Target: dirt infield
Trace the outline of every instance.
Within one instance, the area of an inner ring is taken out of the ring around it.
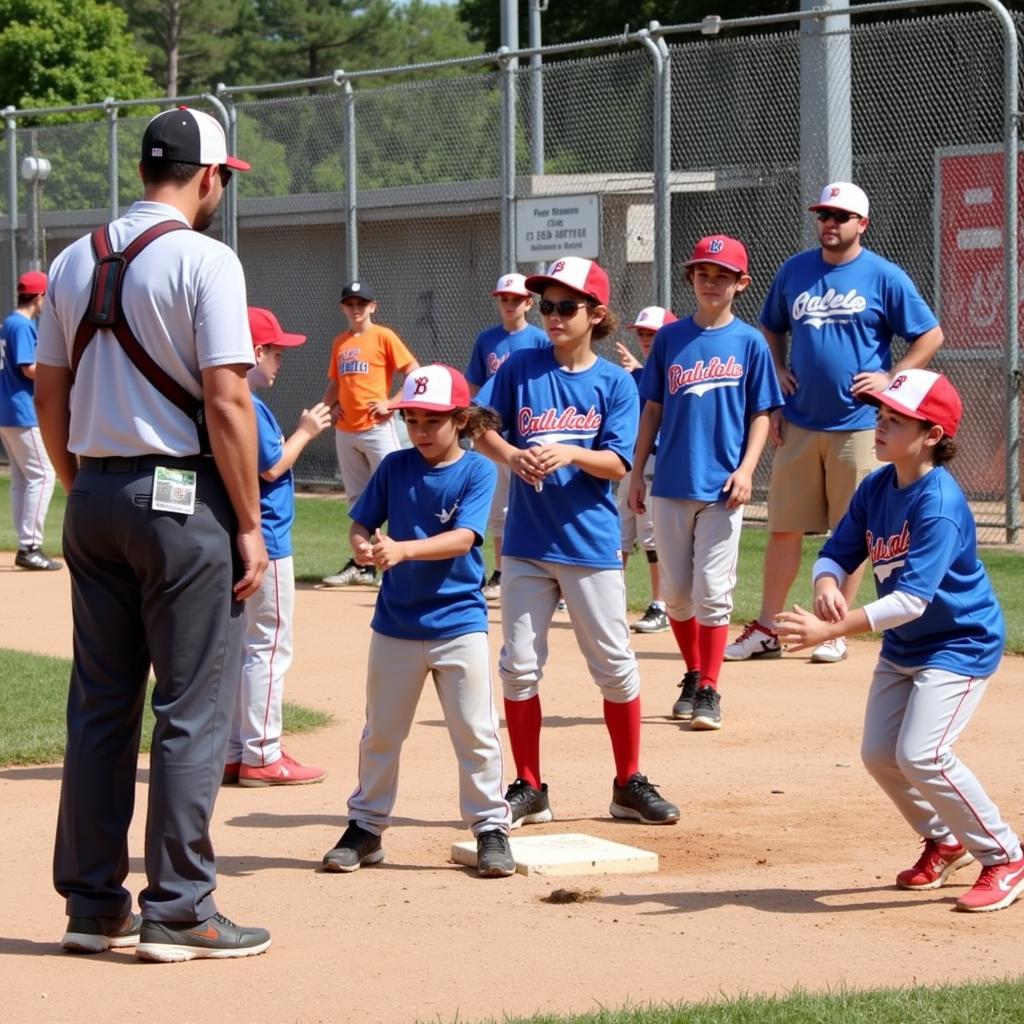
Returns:
[[[319,859],[344,828],[345,799],[353,784],[362,719],[364,667],[373,592],[301,589],[297,602],[297,652],[287,694],[335,715],[334,725],[290,743],[291,753],[330,771],[325,784],[287,789],[225,789],[215,810],[221,910],[231,918],[271,928],[275,944],[267,955],[242,961],[158,967],[117,951],[91,958],[62,955],[63,907],[49,880],[60,767],[0,769],[0,852],[6,896],[0,907],[0,971],[6,981],[0,1020],[43,1022],[99,1019],[173,1021],[198,1015],[228,1024],[262,1022],[464,1020],[622,1005],[847,985],[859,987],[995,978],[1018,973],[1024,960],[1024,904],[993,915],[960,915],[951,910],[960,886],[917,894],[895,891],[893,877],[916,858],[915,840],[865,774],[858,757],[861,709],[876,645],[855,643],[847,663],[819,668],[794,655],[775,662],[726,666],[722,685],[724,730],[694,734],[662,717],[674,701],[679,668],[670,636],[639,637],[645,716],[643,768],[684,811],[681,825],[652,829],[608,817],[612,764],[598,693],[588,680],[565,617],[553,631],[544,699],[544,767],[557,820],[537,831],[581,831],[654,850],[662,857],[659,874],[602,878],[482,880],[447,861],[450,843],[467,837],[458,820],[455,770],[436,696],[427,690],[405,751],[395,827],[385,835],[386,863],[346,876],[320,874]],[[1024,782],[1019,734],[1024,715],[1024,659],[1007,659],[960,749],[1012,821],[1024,829]],[[67,572],[35,575],[12,570],[12,555],[0,554],[1,645],[66,656],[71,651]],[[146,774],[142,763],[129,885],[138,892]],[[541,901],[553,888],[598,887],[592,901],[555,905]]]

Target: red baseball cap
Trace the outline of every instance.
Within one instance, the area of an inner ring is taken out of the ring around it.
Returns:
[[[294,347],[304,344],[308,338],[304,335],[284,332],[275,315],[268,309],[249,306],[248,311],[248,317],[253,344],[263,346]]]
[[[627,329],[640,329],[657,331],[665,325],[674,322],[678,319],[673,312],[658,306],[649,306],[641,310],[637,315],[635,322],[628,324]]]
[[[863,400],[874,405],[882,404],[900,414],[919,421],[933,423],[941,427],[946,437],[955,437],[962,418],[962,400],[957,390],[945,375],[923,369],[907,369],[899,372],[886,389],[879,393],[865,395]]]
[[[746,248],[741,241],[724,235],[714,235],[705,237],[698,241],[689,260],[684,263],[684,269],[700,263],[711,263],[741,274],[748,274],[748,256]]]
[[[34,296],[43,294],[47,291],[48,281],[46,273],[38,271],[27,271],[20,276],[17,283],[17,290],[18,294]]]
[[[392,403],[393,408],[406,409],[418,409],[440,412],[446,412],[470,407],[469,389],[465,378],[457,369],[443,364],[430,364],[411,371],[404,381],[401,400]]]
[[[606,271],[595,261],[579,257],[565,257],[552,263],[545,274],[529,276],[525,281],[525,285],[531,292],[542,293],[545,287],[554,284],[560,284],[572,289],[595,301],[600,305],[607,305],[610,300],[610,283]]]

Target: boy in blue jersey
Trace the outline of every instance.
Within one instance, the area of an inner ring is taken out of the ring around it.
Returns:
[[[245,602],[246,634],[238,691],[223,778],[224,784],[258,787],[319,783],[326,775],[323,769],[298,763],[281,746],[282,714],[285,677],[292,661],[293,641],[294,584],[291,533],[295,512],[293,465],[308,443],[330,426],[330,409],[323,402],[303,411],[296,431],[286,440],[270,408],[254,392],[252,399],[257,421],[261,527],[270,560],[260,589]],[[306,336],[284,332],[274,314],[268,309],[249,307],[248,318],[254,345],[255,364],[246,374],[251,390],[273,387],[286,349],[305,344]]]
[[[461,813],[477,840],[477,871],[483,877],[504,877],[516,872],[508,840],[510,810],[502,795],[502,757],[491,686],[486,602],[481,591],[484,569],[480,548],[497,473],[487,459],[459,444],[498,422],[492,412],[471,406],[467,382],[457,370],[437,364],[414,369],[404,382],[401,400],[391,403],[403,414],[413,447],[386,455],[351,511],[350,542],[358,565],[375,565],[384,575],[373,618],[367,680],[366,723],[360,743],[358,784],[348,801],[348,826],[336,845],[322,857],[325,871],[346,873],[385,859],[380,836],[389,825],[398,787],[399,760],[427,674],[432,675],[458,762]]]
[[[18,543],[15,566],[30,570],[59,570],[63,563],[48,557],[42,549],[44,524],[56,481],[56,475],[44,446],[33,402],[36,361],[37,332],[36,321],[42,309],[48,284],[46,275],[38,271],[28,271],[20,276],[17,283],[17,306],[5,319],[0,327],[0,435],[9,457],[11,481],[10,491],[12,519]]]
[[[592,343],[615,330],[607,273],[595,261],[569,256],[552,264],[547,273],[527,278],[527,287],[541,295],[539,307],[551,345],[547,348],[517,352],[508,359],[476,399],[499,413],[503,434],[489,429],[477,443],[481,451],[510,468],[513,475],[503,546],[501,602],[504,642],[498,667],[503,683],[505,716],[518,775],[505,795],[512,806],[513,826],[553,820],[540,766],[541,706],[538,687],[547,657],[547,635],[560,595],[565,600],[576,638],[594,681],[602,693],[604,718],[611,742],[615,764],[610,814],[651,824],[672,824],[679,820],[679,808],[662,797],[639,768],[641,716],[636,658],[630,647],[618,517],[611,483],[622,479],[632,462],[639,405],[637,389],[626,372],[595,354]]]
[[[491,295],[495,298],[501,322],[482,331],[476,338],[465,376],[470,388],[470,393],[473,398],[512,353],[523,349],[548,347],[549,342],[544,332],[539,328],[527,322],[527,314],[533,305],[532,296],[525,284],[525,277],[517,273],[509,273],[500,277]],[[489,601],[500,596],[502,537],[507,513],[510,479],[509,468],[499,465],[497,481],[487,526],[493,542],[495,568],[484,586],[484,595]]]
[[[1004,909],[1024,893],[1024,861],[1020,841],[970,770],[951,750],[973,715],[1002,656],[1005,636],[1001,610],[977,553],[974,520],[964,495],[945,465],[956,454],[955,437],[962,416],[961,398],[947,378],[921,368],[900,372],[883,392],[865,399],[878,407],[875,440],[879,460],[889,465],[871,474],[857,489],[848,512],[822,550],[814,569],[814,614],[797,607],[776,617],[775,627],[781,640],[797,649],[868,631],[883,631],[883,640],[866,707],[862,755],[865,765],[925,845],[917,862],[896,877],[899,888],[930,889],[942,886],[955,871],[976,859],[983,866],[976,884],[956,901],[959,910],[977,912]],[[849,608],[841,584],[867,557],[872,565],[878,599],[860,608]]]
[[[726,659],[775,658],[782,653],[772,625],[800,568],[803,535],[835,529],[860,481],[878,465],[873,449],[872,411],[860,401],[865,395],[883,390],[901,370],[926,367],[944,339],[938,321],[904,270],[861,245],[869,223],[869,197],[852,182],[836,182],[824,187],[818,202],[809,208],[815,215],[820,246],[789,258],[778,271],[762,309],[761,326],[770,346],[786,405],[770,417],[770,441],[775,447],[768,501],[769,538],[765,554],[760,613],[727,648]],[[810,660],[823,663],[838,662],[846,656],[845,640],[839,638],[814,648]],[[892,365],[891,345],[894,334],[907,340],[909,349],[896,365]],[[843,587],[847,602],[854,600],[863,570],[852,572]]]
[[[644,403],[630,488],[630,506],[638,513],[646,510],[647,488],[642,467],[660,432],[659,451],[650,493],[662,588],[670,622],[686,667],[672,715],[696,730],[718,730],[723,725],[718,680],[727,641],[744,504],[750,499],[753,475],[767,439],[769,412],[784,402],[767,345],[759,331],[733,316],[732,301],[750,285],[746,247],[739,241],[722,234],[701,238],[684,267],[698,306],[693,315],[661,329],[656,336],[639,386]]]

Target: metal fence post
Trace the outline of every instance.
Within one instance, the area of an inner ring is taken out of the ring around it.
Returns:
[[[516,266],[515,256],[516,134],[515,58],[511,57],[508,47],[502,47],[498,52],[501,88],[502,159],[501,168],[501,243],[502,273]]]
[[[108,166],[109,188],[109,213],[111,222],[119,217],[119,164],[118,141],[118,110],[114,97],[107,97],[104,101],[108,125]]]
[[[207,94],[203,96],[215,109],[224,128],[229,156],[235,154],[237,143],[237,115],[233,98],[227,94],[222,101],[220,96],[226,88],[222,82],[217,84],[217,95]],[[229,184],[222,211],[223,221],[223,240],[232,250],[237,252],[238,246],[237,217],[237,180],[233,179]]]
[[[5,134],[7,165],[7,210],[9,222],[8,239],[11,278],[10,283],[12,307],[17,291],[17,284],[19,276],[17,246],[18,197],[17,129],[14,106],[9,106],[3,109],[5,124]]]
[[[356,128],[355,96],[351,81],[346,77],[343,70],[339,69],[334,72],[336,83],[342,88],[343,106],[343,127],[344,149],[343,162],[345,174],[346,272],[344,276],[346,280],[353,281],[359,278],[358,247],[358,174]]]
[[[658,304],[668,309],[671,305],[671,203],[670,180],[671,158],[671,84],[669,76],[669,50],[663,38],[657,35],[661,25],[655,21],[650,23],[649,28],[639,32],[640,40],[651,55],[654,64],[652,165],[653,177],[654,244],[653,289]]]

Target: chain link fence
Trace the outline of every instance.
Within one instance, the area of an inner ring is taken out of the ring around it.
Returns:
[[[989,11],[894,18],[875,7],[874,20],[830,18],[814,28],[822,45],[848,48],[848,81],[828,79],[829,96],[809,97],[801,69],[807,32],[794,16],[707,36],[686,25],[661,30],[671,76],[666,102],[650,32],[590,42],[566,59],[546,61],[540,74],[496,54],[413,78],[410,69],[276,87],[254,98],[240,87],[219,94],[233,116],[237,152],[254,164],[253,173],[235,176],[237,202],[210,231],[237,240],[252,304],[273,308],[287,329],[308,334],[309,343],[289,355],[269,401],[287,431],[323,392],[331,340],[345,325],[337,303],[342,283],[356,275],[372,285],[380,305],[377,320],[397,330],[421,362],[440,360],[465,367],[476,333],[498,319],[489,293],[504,266],[511,199],[593,194],[600,197],[600,257],[613,279],[613,306],[624,324],[659,296],[658,232],[667,232],[671,271],[666,299],[681,316],[692,311],[692,294],[678,270],[698,237],[719,231],[745,239],[751,252],[753,285],[737,304],[737,314],[755,323],[772,276],[785,258],[814,243],[808,205],[808,110],[848,110],[848,174],[868,191],[873,208],[866,244],[906,269],[942,320],[948,340],[935,362],[963,391],[966,410],[961,452],[953,468],[975,503],[982,539],[999,542],[1019,519],[1018,504],[1006,501],[1007,459],[1020,461],[1018,434],[1007,428],[1007,348],[1000,264],[1004,120],[1006,94],[1001,23]],[[1,148],[0,225],[9,241],[0,254],[1,279],[10,282],[35,254],[44,267],[63,246],[138,197],[138,142],[153,107],[120,114],[114,136],[103,110],[92,123],[31,127],[10,116]],[[295,473],[305,484],[338,486],[333,444],[322,436],[304,452]],[[12,181],[11,144],[18,159],[34,153],[51,159],[52,174],[39,188]],[[668,145],[667,206],[658,216],[660,139]],[[625,329],[601,343],[601,353],[614,360],[614,341],[634,342]],[[768,457],[754,480],[758,500],[767,492]],[[504,122],[512,94],[516,120]],[[38,201],[38,231],[28,213]],[[756,500],[749,514],[764,516]]]

